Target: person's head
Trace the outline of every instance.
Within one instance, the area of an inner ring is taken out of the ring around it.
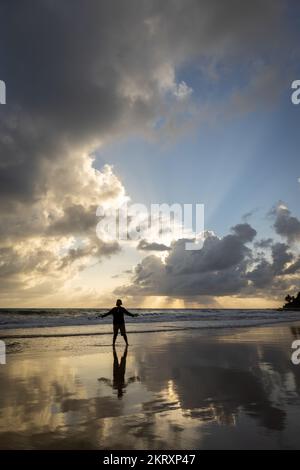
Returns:
[[[120,307],[122,304],[122,300],[121,299],[117,299],[116,304],[117,307]]]

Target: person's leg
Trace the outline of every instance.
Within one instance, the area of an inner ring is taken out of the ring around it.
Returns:
[[[118,335],[118,325],[113,325],[113,346],[115,346],[116,339]]]
[[[124,337],[124,341],[125,341],[127,347],[129,345],[127,337],[127,336],[126,332],[123,336]]]
[[[117,333],[114,333],[113,338],[113,346],[115,346],[115,344],[117,337]]]
[[[126,346],[128,346],[128,342],[125,326],[125,324],[123,324],[120,328],[121,334],[123,337],[126,344]]]

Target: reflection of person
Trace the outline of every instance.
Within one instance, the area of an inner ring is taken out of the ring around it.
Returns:
[[[115,344],[118,333],[119,329],[121,334],[122,335],[127,346],[128,346],[127,334],[126,333],[124,314],[134,317],[138,317],[138,314],[133,314],[129,312],[123,307],[122,306],[122,300],[118,299],[116,303],[116,307],[113,308],[108,312],[99,316],[103,318],[109,315],[113,315],[113,347]]]
[[[118,392],[118,398],[122,397],[124,392],[123,391],[125,387],[125,378],[126,366],[127,350],[127,346],[126,346],[119,365],[119,362],[115,347],[113,350],[114,357],[113,370],[113,388],[117,390]]]
[[[128,379],[127,384],[125,382],[126,363],[127,353],[128,349],[126,345],[123,355],[119,364],[117,353],[115,347],[113,349],[113,355],[114,359],[113,364],[113,381],[109,380],[110,379],[102,378],[98,379],[98,381],[103,382],[110,386],[114,389],[117,390],[118,398],[121,399],[128,384],[135,382],[140,380],[139,377],[132,377]]]

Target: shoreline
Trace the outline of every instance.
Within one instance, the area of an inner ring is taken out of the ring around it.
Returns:
[[[90,328],[99,326],[104,327],[109,327],[109,324],[99,325],[99,323],[94,323],[91,325],[86,324],[72,325],[44,326],[45,327],[37,326],[14,328],[0,329],[0,339],[4,340],[13,339],[56,338],[78,337],[93,336],[101,336],[110,335],[111,331],[93,331],[73,333],[68,332],[64,333],[28,334],[29,333],[21,334],[7,334],[7,331],[32,330],[49,330],[69,328]],[[138,329],[132,330],[127,327],[132,325],[132,323],[126,322],[126,326],[128,334],[139,334],[188,331],[200,331],[227,330],[231,331],[235,329],[246,329],[255,328],[274,327],[280,325],[300,323],[300,318],[298,319],[289,319],[269,321],[245,324],[226,325],[202,326],[195,326],[179,327],[164,329],[145,329],[147,330]],[[150,322],[141,322],[137,325],[149,325]],[[166,322],[155,321],[154,323],[159,325]],[[178,323],[175,319],[172,323]]]

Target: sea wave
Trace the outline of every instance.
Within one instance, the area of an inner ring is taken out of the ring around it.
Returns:
[[[263,309],[259,310],[231,309],[152,309],[132,309],[132,313],[139,313],[139,318],[128,317],[127,324],[128,331],[132,333],[139,333],[182,330],[191,329],[234,328],[273,324],[300,320],[300,312],[281,312],[277,310]],[[7,310],[1,309],[0,314],[0,338],[8,338],[58,337],[73,336],[100,335],[111,334],[111,319],[108,315],[104,320],[96,317],[107,310],[101,309],[33,309]]]

